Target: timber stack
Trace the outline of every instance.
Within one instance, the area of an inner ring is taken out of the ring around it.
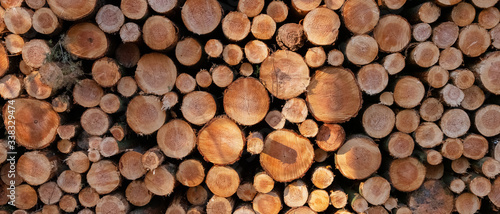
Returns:
[[[0,0],[0,91],[3,120],[0,124],[0,214],[116,213],[157,214],[224,214],[407,213],[497,213],[500,209],[500,6],[499,0],[131,0]]]

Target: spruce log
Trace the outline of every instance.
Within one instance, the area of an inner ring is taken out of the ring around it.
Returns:
[[[13,105],[4,105],[3,110],[4,124],[13,125],[7,121],[10,121],[8,116],[13,115],[16,121],[15,128],[16,132],[15,133],[16,143],[29,149],[41,149],[50,145],[55,139],[57,129],[60,123],[59,115],[54,111],[49,103],[33,99],[21,98],[23,99],[15,99]],[[15,109],[14,114],[9,114],[8,112],[13,110],[13,106]],[[11,106],[11,108],[7,107]]]
[[[102,194],[107,194],[117,189],[121,182],[121,177],[117,167],[112,161],[108,160],[102,160],[92,164],[87,174],[86,179],[88,183],[97,193]]]
[[[228,40],[235,41],[235,42],[243,40],[249,34],[251,26],[251,23],[246,14],[239,12],[235,11],[231,11],[222,19],[222,23],[221,24],[223,33]]]
[[[253,185],[255,190],[260,193],[269,193],[274,187],[274,181],[269,175],[264,172],[260,172],[256,174],[255,174],[253,178]]]
[[[463,193],[461,194],[455,198],[455,206],[456,210],[460,213],[476,213],[480,208],[481,202],[479,198],[475,195],[471,193]]]
[[[22,56],[22,57],[26,65],[33,68],[40,68],[43,64],[46,59],[47,54],[51,51],[45,40],[37,39],[33,39],[23,45]],[[9,63],[5,64],[5,71],[1,73],[3,73],[7,70],[8,66],[8,64]],[[8,60],[3,61],[8,62]],[[3,45],[2,48],[3,50]]]
[[[251,182],[242,182],[239,186],[236,193],[238,198],[246,202],[252,201],[257,193],[257,192]]]
[[[99,106],[105,113],[110,114],[116,113],[121,111],[124,110],[124,106],[123,102],[125,102],[117,95],[112,93],[108,93],[103,96],[100,101]]]
[[[199,161],[195,159],[187,159],[180,163],[177,170],[176,174],[176,178],[179,182],[185,186],[192,187],[193,187],[197,186],[201,184],[205,178],[205,169],[200,161]]]
[[[212,119],[215,115],[217,108],[215,101],[212,95],[206,92],[202,91],[194,91],[184,96],[181,107],[180,108],[183,115],[186,120],[191,123],[195,125],[202,125],[206,123]]]
[[[174,12],[180,5],[179,4],[183,1],[174,0],[170,1],[160,0],[148,0],[148,4],[152,10],[160,14],[164,14],[168,15]]]
[[[389,170],[389,177],[393,187],[400,191],[405,192],[410,192],[416,190],[421,186],[424,181],[426,173],[426,168],[418,159],[411,157],[401,159],[396,159],[391,162]]]
[[[227,115],[238,123],[247,126],[256,124],[264,119],[269,109],[269,105],[270,101],[265,87],[255,78],[247,77],[249,78],[241,78],[235,81],[230,85],[227,88],[224,93],[223,103],[224,109]]]
[[[181,16],[182,14],[182,20],[187,29],[192,32],[199,35],[207,34],[213,31],[219,24],[221,20],[222,16],[222,9],[218,1],[214,0],[204,1],[206,0],[187,0],[182,7]]]
[[[265,118],[266,123],[272,128],[278,130],[276,129],[280,129],[284,128],[286,121],[286,120],[281,111],[276,110],[272,110],[270,111],[269,111]]]
[[[408,134],[401,132],[393,132],[388,138],[384,144],[384,149],[388,151],[391,156],[395,158],[405,158],[410,156],[413,152],[415,144],[413,138]]]
[[[428,68],[434,65],[438,62],[440,54],[439,49],[433,42],[423,42],[416,45],[411,52],[409,58],[411,63],[418,65],[420,67],[424,68]]]
[[[268,57],[269,53],[269,49],[265,43],[259,40],[252,40],[245,45],[244,49],[245,55],[247,59],[250,63],[257,64],[261,63],[263,61]]]
[[[10,34],[5,37],[5,46],[8,52],[9,52],[12,54],[13,54],[17,55],[21,53],[24,45],[24,39],[20,36],[16,34]]]
[[[27,210],[32,208],[37,204],[38,198],[37,193],[34,188],[27,184],[23,184],[16,187],[14,196],[16,200],[14,202],[15,207],[19,209],[25,209]]]
[[[175,173],[175,166],[172,164],[165,164],[153,170],[148,172],[145,177],[144,180],[146,186],[149,191],[156,195],[163,196],[171,194],[176,184]]]
[[[36,10],[32,18],[33,19],[32,21],[33,29],[38,32],[44,34],[48,34],[46,35],[52,34],[56,32],[58,32],[58,30],[61,26],[58,18],[54,13],[53,11],[47,8],[41,8]]]
[[[138,47],[135,43],[128,42],[126,43],[119,44],[115,52],[116,58],[119,63],[123,66],[127,68],[130,68],[136,66],[140,58],[140,51]]]
[[[97,0],[79,0],[75,1],[69,0],[47,0],[48,5],[49,5],[51,10],[60,18],[64,20],[73,21],[79,20],[84,18],[90,15],[94,11],[97,4]]]
[[[342,11],[342,17],[344,22],[347,29],[355,34],[364,34],[372,31],[379,21],[380,11],[375,1],[354,0],[346,0],[343,6]]]
[[[82,128],[88,133],[92,135],[97,135],[97,136],[105,134],[108,130],[111,125],[111,119],[108,114],[104,112],[99,108],[90,108],[85,111],[82,115],[80,121]]]
[[[300,123],[304,121],[307,117],[308,113],[306,102],[301,98],[294,98],[287,100],[284,106],[283,105],[282,113],[285,118],[289,121],[293,123]]]
[[[415,131],[420,123],[420,116],[418,112],[416,110],[412,109],[406,109],[397,113],[395,120],[396,120],[395,125],[398,131],[406,133],[411,133]]]
[[[304,19],[303,23],[304,33],[309,41],[310,42],[315,45],[329,45],[333,44],[336,40],[339,32],[340,22],[339,16],[333,11],[327,8],[316,8],[307,13]],[[319,0],[315,2],[320,2]],[[293,0],[292,3],[293,6]]]
[[[463,144],[462,140],[458,138],[447,138],[443,143],[442,147],[441,148],[441,152],[442,156],[451,160],[455,160],[461,157],[464,151]]]
[[[443,137],[443,133],[441,129],[435,123],[429,122],[424,122],[419,125],[419,126],[415,132],[414,131],[414,136],[415,140],[421,147],[426,148],[432,148],[442,143]]]
[[[106,35],[99,27],[92,23],[83,22],[72,26],[68,31],[65,38],[64,43],[65,48],[72,54],[80,58],[93,60],[101,57],[105,55],[108,50],[110,43]]]
[[[266,10],[266,14],[272,17],[275,22],[278,23],[285,21],[288,16],[288,7],[284,2],[280,1],[271,1],[267,6]]]
[[[130,209],[130,205],[129,204],[123,195],[119,193],[115,193],[115,194],[106,195],[100,199],[96,206],[96,214],[104,214],[109,213],[124,214],[129,213]]]
[[[314,150],[308,139],[301,136],[290,130],[277,130],[267,135],[264,144],[264,149],[260,156],[260,164],[273,179],[279,182],[287,182],[302,177],[312,164],[314,156]],[[292,171],[286,170],[292,168],[296,169]]]
[[[332,49],[332,50],[328,52],[327,59],[327,63],[332,66],[340,66],[343,64],[344,60],[344,55],[341,51],[336,49]]]
[[[57,158],[51,154],[43,152],[34,151],[32,152],[27,152],[22,155],[21,156],[18,161],[17,168],[19,176],[27,183],[33,186],[37,186],[46,182],[50,179],[56,175],[59,165]]]
[[[319,188],[320,189],[324,189],[328,187],[333,183],[335,175],[332,171],[332,167],[328,165],[329,166],[320,166],[315,168],[312,173],[311,180],[315,187]]]
[[[127,187],[125,191],[126,200],[135,206],[144,206],[148,204],[152,198],[152,194],[147,188],[143,180],[133,180]]]
[[[157,142],[159,147],[166,156],[172,158],[181,159],[190,154],[196,145],[196,136],[193,130],[189,124],[185,121],[180,119],[174,119],[163,125],[159,130],[157,134]]]
[[[14,7],[10,8],[7,8],[3,17],[3,21],[7,30],[15,34],[23,34],[28,33],[32,26],[32,14],[33,12],[23,7]]]
[[[453,70],[458,68],[463,62],[463,57],[462,52],[458,49],[453,47],[449,47],[441,51],[438,62],[441,67],[447,70]]]
[[[323,190],[313,190],[310,194],[308,198],[308,205],[311,209],[312,210],[316,212],[322,212],[326,210],[328,208],[330,199],[328,194],[327,191]]]
[[[197,85],[203,88],[208,88],[212,83],[212,77],[210,73],[207,70],[203,69],[198,72],[195,77],[196,81]],[[242,66],[243,68],[243,63]],[[253,74],[253,69],[252,72]]]
[[[440,121],[440,127],[443,133],[448,137],[452,138],[456,138],[461,136],[465,134],[469,129],[471,125],[471,122],[469,118],[467,113],[463,110],[459,109],[450,109],[445,112],[442,117]]]
[[[233,209],[234,203],[234,202],[231,198],[227,198],[221,197],[214,195],[214,196],[210,198],[210,199],[206,205],[207,206],[206,208],[207,214],[231,214]]]
[[[464,55],[471,57],[477,57],[484,53],[487,50],[491,43],[491,38],[486,29],[483,28],[476,24],[471,24],[461,29],[458,39],[458,47]],[[487,60],[483,60],[483,62],[487,62]]]
[[[59,174],[57,179],[57,183],[61,190],[67,193],[76,193],[80,192],[82,184],[82,179],[80,173],[75,172],[71,170],[66,170]]]
[[[466,173],[468,168],[470,167],[470,163],[466,157],[463,156],[457,159],[452,161],[451,166],[452,169],[455,173],[462,174]]]
[[[411,39],[411,27],[406,19],[400,16],[396,15],[386,15],[380,19],[379,22],[375,28],[373,34],[374,38],[377,42],[381,51],[391,53],[398,52],[405,48],[409,43]]]
[[[400,106],[404,108],[413,108],[419,104],[423,98],[425,94],[425,89],[423,85],[417,78],[409,76],[404,76],[399,79],[396,84],[394,88],[394,101]]]
[[[379,149],[372,139],[368,137],[364,136],[358,136],[352,138],[345,143],[337,152],[335,156],[335,165],[339,170],[346,178],[353,179],[363,179],[367,178],[380,168],[381,160],[381,154]]]
[[[419,23],[412,26],[412,38],[418,42],[423,42],[430,38],[432,34],[432,28],[429,24],[425,23]]]
[[[217,196],[224,197],[229,197],[236,193],[240,182],[240,178],[237,172],[233,168],[226,166],[214,166],[208,171],[205,182],[212,193]]]
[[[222,54],[223,61],[232,66],[238,65],[242,60],[243,58],[243,51],[239,45],[235,44],[229,44],[224,47]],[[214,83],[220,87],[223,87],[227,86],[230,82],[223,83],[219,84],[218,78],[214,78]]]
[[[274,19],[270,16],[266,14],[260,14],[252,19],[252,23],[251,28],[250,30],[253,36],[257,39],[264,40],[268,40],[272,38],[275,33],[276,29],[276,23]],[[239,3],[244,2],[246,1],[240,1],[241,2]]]
[[[307,119],[300,124],[299,125],[299,130],[300,134],[304,136],[304,137],[311,138],[316,136],[319,130],[317,123],[313,120],[311,119]]]
[[[40,201],[46,205],[50,205],[58,203],[63,194],[61,190],[58,186],[56,182],[50,181],[52,182],[47,182],[43,184],[37,189]]]
[[[149,54],[143,55],[137,64],[137,68],[135,72],[135,79],[137,82],[137,84],[144,92],[158,95],[162,95],[172,90],[174,86],[177,75],[177,69],[173,61],[167,56],[163,54],[159,53],[151,53]]]
[[[261,213],[278,214],[282,208],[280,197],[276,191],[272,191],[268,193],[258,193],[257,195],[252,202],[253,206],[253,208],[256,212],[257,213]]]
[[[411,16],[410,20],[414,22],[421,22],[429,24],[435,22],[440,17],[441,13],[441,8],[433,2],[429,1],[418,5],[410,10],[411,12],[410,16]]]
[[[459,69],[452,71],[450,74],[450,78],[455,86],[463,90],[464,94],[464,99],[465,97],[465,89],[467,89],[473,86],[475,81],[475,77],[473,72],[472,72],[468,69]],[[463,104],[463,99],[462,102]]]
[[[476,12],[474,6],[471,4],[465,2],[461,2],[454,6],[449,16],[451,20],[461,27],[464,27],[471,24],[474,20]]]
[[[356,65],[365,65],[370,63],[377,57],[378,53],[378,45],[376,40],[372,37],[368,35],[362,34],[364,35],[357,35],[350,38],[346,45],[345,54],[348,60],[352,63]]]
[[[90,166],[90,163],[87,155],[82,151],[77,151],[70,154],[65,161],[65,162],[72,171],[79,173],[86,173]]]
[[[120,4],[120,8],[122,11],[123,15],[130,19],[137,20],[143,19],[148,13],[148,4],[146,0],[122,0]]]
[[[122,25],[119,32],[120,37],[123,42],[129,42],[131,43],[135,42],[139,42],[141,38],[142,34],[140,27],[140,26],[133,22],[129,22]]]
[[[230,119],[224,116],[215,118],[205,125],[198,133],[197,146],[200,153],[205,159],[207,161],[215,164],[222,165],[232,164],[239,159],[243,150],[245,143],[245,138],[240,128]]]
[[[286,50],[295,51],[301,48],[304,44],[306,40],[303,27],[301,24],[291,23],[287,23],[279,27],[276,37],[276,40],[278,44],[281,49]]]
[[[361,92],[357,84],[354,75],[350,70],[338,67],[326,67],[316,71],[307,89],[306,100],[311,113],[315,119],[328,123],[340,123],[345,122],[356,116],[361,107],[362,101]]]
[[[153,133],[159,129],[164,123],[167,116],[165,112],[162,109],[162,104],[158,97],[154,96],[144,96],[140,95],[133,98],[129,103],[127,109],[126,115],[127,119],[127,123],[131,129],[135,132],[139,134],[144,134],[148,135]]]
[[[478,160],[484,157],[488,151],[488,141],[484,136],[476,134],[468,134],[463,140],[463,156],[473,160]]]
[[[199,186],[189,188],[186,193],[186,197],[189,202],[194,205],[205,205],[207,201],[208,197],[208,193],[206,189],[202,186],[199,185]]]
[[[373,95],[377,94],[381,92],[385,89],[388,84],[389,79],[388,72],[383,66],[377,63],[374,63],[363,66],[358,72],[357,75],[357,81],[359,86],[362,91],[369,95]]]
[[[207,54],[209,56],[213,58],[215,58],[219,57],[222,53],[223,49],[223,45],[219,40],[215,39],[210,39],[205,43],[204,50]]]
[[[178,42],[175,48],[175,55],[177,60],[183,65],[188,66],[192,66],[198,63],[201,58],[202,54],[202,49],[201,45],[196,39],[190,37],[186,38],[185,38]]]
[[[21,93],[22,87],[22,83],[21,79],[14,75],[7,75],[0,79],[0,96],[5,99],[13,99],[18,98]]]
[[[284,203],[288,206],[293,208],[296,207],[300,207],[304,205],[307,201],[309,194],[309,192],[307,186],[303,181],[299,179],[289,184],[285,187],[283,197]]]
[[[364,111],[362,118],[362,125],[366,133],[370,136],[374,138],[382,138],[390,134],[394,128],[395,122],[395,115],[393,111],[388,107],[384,105],[378,104],[373,104]]]
[[[120,80],[121,76],[121,71],[118,64],[117,65],[116,61],[110,58],[106,57],[100,59],[95,61],[92,67],[92,76],[95,81],[100,85],[103,87],[111,87],[115,85]]]
[[[125,22],[125,18],[122,12],[119,7],[109,4],[102,6],[98,11],[95,18],[96,22],[101,30],[102,30],[106,33],[112,34],[118,32],[124,23]]]
[[[426,98],[422,103],[420,107],[419,112],[421,118],[426,121],[433,122],[438,120],[441,118],[444,111],[444,108],[442,104],[438,99],[431,97],[430,98]]]
[[[483,135],[487,137],[491,137],[500,134],[500,127],[499,123],[500,119],[500,107],[499,105],[491,104],[492,105],[487,105],[476,111],[475,116],[475,125],[478,131]]]
[[[492,190],[488,195],[489,200],[495,205],[495,206],[500,207],[500,177],[497,177],[493,182],[492,186]]]
[[[141,153],[134,151],[126,151],[120,158],[118,166],[121,175],[125,178],[129,180],[135,180],[141,178],[147,171],[143,166],[141,161],[142,155]],[[105,142],[106,138],[105,139],[101,142]],[[123,142],[118,143],[123,145]],[[102,149],[101,152],[102,154]]]
[[[481,85],[488,91],[496,95],[500,94],[500,87],[497,83],[500,78],[500,72],[497,66],[500,62],[500,51],[496,51],[489,54],[484,58],[477,64],[470,69],[474,71],[477,76],[476,78],[480,81]]]
[[[261,65],[259,76],[261,81],[271,94],[279,99],[283,99],[286,100],[297,96],[303,93],[308,85],[310,80],[309,75],[309,69],[301,56],[294,52],[282,50],[278,50],[265,59]]]
[[[246,137],[247,143],[246,141],[247,147],[247,152],[248,152],[253,155],[256,155],[261,153],[263,149],[264,145],[264,139],[263,135],[259,132],[250,132],[248,136]]]
[[[459,34],[459,27],[453,22],[444,22],[433,28],[432,35],[432,42],[438,47],[442,49],[444,49],[450,47],[455,43],[458,38]]]
[[[171,92],[167,92],[162,98],[162,102],[163,106],[162,105],[162,110],[168,110],[174,107],[178,102],[179,97],[177,93],[173,91],[169,91]]]

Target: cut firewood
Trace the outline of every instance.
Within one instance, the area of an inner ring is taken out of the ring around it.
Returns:
[[[275,33],[276,29],[276,23],[274,19],[269,15],[265,14],[260,14],[252,19],[252,23],[251,28],[250,30],[252,34],[256,39],[267,40],[271,39]],[[241,0],[240,3],[242,2]]]
[[[117,189],[121,182],[121,177],[117,167],[112,161],[108,160],[102,160],[92,164],[87,174],[86,179],[88,183],[97,193],[102,194],[107,194]]]
[[[189,160],[185,160],[179,164],[176,174],[176,179],[182,184],[189,187],[193,187],[197,186],[201,184],[205,178],[205,171],[204,173],[205,168],[203,166],[201,162],[195,159],[187,159]]]
[[[287,182],[302,177],[312,164],[314,156],[314,150],[308,139],[301,136],[290,130],[277,130],[267,135],[264,144],[264,149],[260,156],[260,162],[265,171],[275,180],[279,182]],[[286,170],[290,167],[296,169],[292,171]]]
[[[500,124],[499,126],[500,118],[500,106],[498,105],[492,104],[484,106],[475,112],[475,120],[474,122],[477,129],[481,134],[487,137],[491,137],[500,134]]]
[[[471,24],[461,29],[458,39],[458,47],[464,55],[471,57],[476,57],[481,55],[487,50],[491,43],[491,38],[486,29],[483,28],[476,24]]]
[[[396,159],[391,162],[389,170],[389,175],[391,183],[393,187],[400,191],[406,192],[410,192],[418,189],[422,184],[425,178],[426,170],[425,166],[417,159],[412,157],[408,157],[401,159]]]
[[[129,102],[126,113],[127,119],[127,123],[131,129],[135,132],[139,134],[143,134],[148,135],[153,133],[159,129],[164,123],[167,116],[165,112],[162,109],[162,104],[159,98],[155,96],[136,96]]]
[[[51,10],[60,18],[64,20],[73,21],[79,20],[84,18],[90,15],[94,11],[97,4],[97,0],[79,0],[75,1],[63,0],[47,0],[48,5],[49,5]]]
[[[268,193],[258,193],[257,195],[252,202],[253,206],[253,208],[256,212],[257,213],[261,213],[278,214],[282,208],[281,200],[280,197],[276,191],[272,191]]]
[[[415,144],[413,138],[408,134],[400,132],[393,132],[389,137],[383,145],[383,148],[388,151],[391,156],[397,158],[405,158],[410,156],[413,152]]]
[[[225,165],[233,163],[239,159],[243,150],[245,143],[245,138],[240,128],[230,119],[224,116],[215,118],[205,125],[198,133],[197,146],[200,153],[204,156],[205,160],[218,165]]]
[[[352,63],[358,65],[365,65],[371,62],[377,57],[378,53],[378,45],[376,40],[372,37],[368,35],[357,35],[352,37],[351,37],[349,41],[347,42],[345,50],[345,54],[348,60]]]
[[[124,16],[125,16],[130,19],[137,20],[143,19],[148,13],[148,2],[145,0],[122,0],[120,4],[120,8]]]
[[[176,184],[175,173],[175,169],[173,164],[166,164],[159,167],[154,170],[148,172],[145,177],[144,180],[146,186],[149,191],[156,195],[163,196],[171,194]]]
[[[227,88],[224,93],[223,103],[224,109],[227,115],[238,123],[247,126],[256,124],[264,119],[269,109],[269,105],[270,101],[266,89],[257,79],[249,77],[250,78],[241,78],[235,81],[230,85]],[[283,113],[286,119],[287,114]],[[305,108],[305,101],[304,106]]]
[[[53,110],[51,104],[46,102],[33,99],[21,98],[23,99],[16,99],[12,101],[13,105],[4,105],[3,110],[3,114],[4,124],[12,125],[11,119],[9,119],[10,114],[14,116],[16,121],[15,128],[15,135],[16,143],[29,149],[41,149],[50,145],[55,139],[57,129],[60,123],[59,115]],[[13,114],[9,113],[13,111],[15,109]]]
[[[266,11],[267,15],[271,16],[275,22],[279,23],[285,21],[288,16],[288,8],[286,4],[284,2],[280,1],[271,1],[267,6]]]
[[[215,115],[217,108],[215,101],[212,95],[206,92],[202,91],[194,91],[184,96],[181,107],[180,108],[183,115],[186,120],[191,123],[195,125],[202,125],[206,123],[212,119]]]
[[[379,20],[379,22],[375,28],[373,34],[374,38],[377,42],[381,51],[391,53],[398,52],[405,48],[409,43],[411,39],[411,27],[406,19],[400,16],[396,15],[386,15]]]
[[[399,79],[396,84],[393,91],[394,95],[394,101],[400,106],[404,108],[413,108],[419,104],[423,98],[425,94],[425,90],[424,86],[417,78],[409,76],[404,76]]]
[[[301,180],[297,180],[289,184],[285,187],[283,196],[284,202],[286,205],[293,208],[303,206],[307,201],[309,194],[309,192],[306,184]]]
[[[311,113],[317,120],[329,123],[341,123],[347,121],[356,116],[361,107],[362,101],[361,92],[357,84],[353,73],[349,70],[337,67],[326,67],[316,71],[307,89],[306,100]]]
[[[260,73],[260,79],[271,94],[279,99],[289,99],[298,96],[304,92],[309,84],[309,69],[301,56],[294,52],[282,50],[278,50],[272,54],[261,64]]]
[[[394,127],[396,119],[393,111],[388,107],[384,105],[378,104],[374,104],[367,108],[364,112],[362,118],[362,125],[366,133],[370,136],[374,138],[382,138],[390,134]]]
[[[379,149],[372,139],[368,137],[364,136],[358,136],[352,138],[345,143],[338,151],[335,157],[335,165],[339,170],[346,178],[353,179],[364,179],[368,177],[374,173],[380,167],[381,161],[381,154]]]
[[[187,29],[192,32],[199,35],[207,34],[213,31],[219,24],[221,20],[222,16],[222,9],[218,1],[214,0],[204,1],[206,0],[187,0],[182,7],[181,16],[182,14],[182,20]]]
[[[109,4],[102,6],[97,13],[95,18],[96,22],[102,30],[106,33],[112,34],[113,33],[118,32],[124,23],[125,19],[125,18],[120,8],[116,6]]]
[[[65,38],[64,43],[65,48],[72,54],[80,58],[87,59],[96,59],[101,57],[105,55],[108,50],[110,44],[108,39],[106,35],[99,27],[94,24],[86,22],[83,22],[72,26],[68,31]]]

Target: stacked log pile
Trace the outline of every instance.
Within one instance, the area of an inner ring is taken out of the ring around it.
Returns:
[[[38,213],[79,213],[209,214],[412,213],[497,213],[500,208],[500,6],[499,0],[284,0],[120,0],[0,0],[0,91],[2,111],[0,150],[0,214]]]

